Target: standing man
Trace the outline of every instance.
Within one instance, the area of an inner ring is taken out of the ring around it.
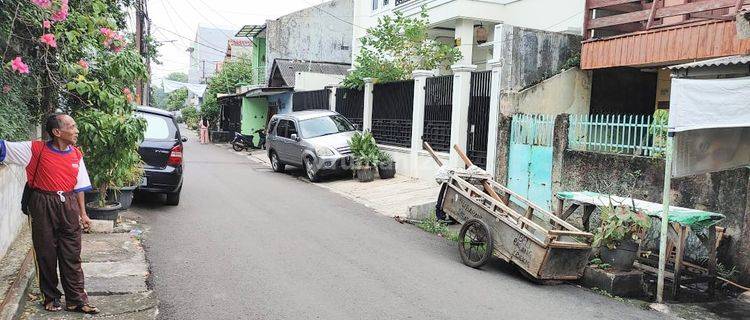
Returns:
[[[64,114],[53,114],[46,119],[45,129],[51,140],[46,142],[42,141],[10,142],[0,140],[0,162],[25,166],[29,185],[32,189],[29,204],[33,245],[35,253],[39,286],[44,298],[43,305],[46,310],[53,312],[63,310],[60,302],[61,292],[57,289],[58,281],[57,267],[59,262],[60,278],[65,295],[66,307],[68,311],[96,314],[99,310],[88,303],[88,297],[84,289],[84,275],[81,266],[81,229],[89,229],[90,221],[86,212],[83,192],[92,189],[81,151],[75,147],[79,131],[73,118]]]

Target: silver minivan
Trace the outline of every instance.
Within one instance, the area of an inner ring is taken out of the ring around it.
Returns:
[[[270,161],[275,172],[283,172],[287,164],[303,168],[308,178],[314,182],[319,181],[320,177],[327,174],[346,171],[350,169],[353,161],[348,143],[357,128],[347,119],[338,113],[326,110],[309,110],[275,115],[270,119],[266,145]]]

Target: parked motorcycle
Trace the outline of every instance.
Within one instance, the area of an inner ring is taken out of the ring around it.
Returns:
[[[259,136],[259,141],[257,145],[253,143],[254,139],[254,135],[246,135],[236,132],[232,143],[233,150],[238,151],[254,149],[258,149],[265,148],[266,136],[264,129],[260,129],[253,132]]]

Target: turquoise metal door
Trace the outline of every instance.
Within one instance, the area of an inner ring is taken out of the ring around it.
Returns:
[[[508,187],[518,194],[543,208],[551,210],[552,190],[552,146],[554,123],[554,117],[547,115],[528,115],[520,114],[514,116],[511,128],[511,133],[508,172]],[[526,208],[525,204],[515,201],[519,205]]]

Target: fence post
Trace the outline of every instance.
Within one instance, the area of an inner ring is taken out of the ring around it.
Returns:
[[[554,120],[553,138],[552,145],[553,149],[552,170],[552,187],[551,185],[553,198],[556,193],[561,191],[565,188],[563,176],[564,160],[564,155],[569,146],[570,118],[569,114],[558,114]],[[556,206],[558,205],[557,201],[552,201],[553,210],[560,210]]]
[[[414,70],[412,74],[414,81],[413,108],[411,140],[410,161],[410,173],[412,177],[419,177],[419,169],[418,165],[419,161],[419,153],[422,149],[422,139],[424,128],[425,104],[425,90],[427,78],[434,75],[433,71],[423,70]]]
[[[337,87],[333,86],[326,86],[325,89],[329,90],[329,107],[330,111],[336,111],[336,93]]]
[[[501,81],[503,60],[499,59],[493,59],[488,62],[492,72],[490,95],[489,118],[488,124],[487,161],[486,169],[489,174],[496,177],[496,167],[498,156],[497,144],[498,136],[500,107]]]
[[[450,143],[450,165],[453,167],[463,168],[465,164],[453,147],[455,145],[459,145],[466,153],[467,147],[468,125],[468,115],[470,98],[471,72],[476,70],[477,65],[453,65],[451,68],[454,74],[452,102],[451,132]]]
[[[372,127],[373,101],[373,93],[375,78],[364,78],[364,99],[363,122],[362,131],[371,131]]]

